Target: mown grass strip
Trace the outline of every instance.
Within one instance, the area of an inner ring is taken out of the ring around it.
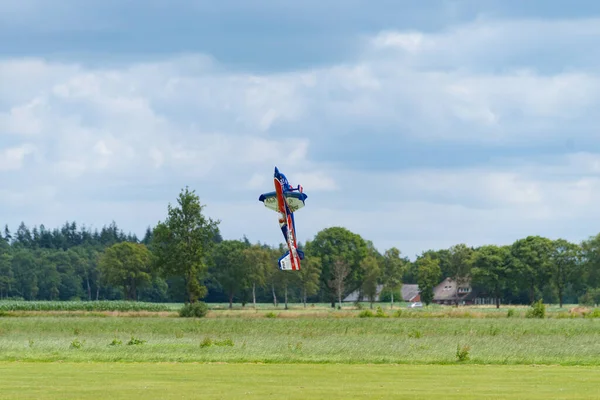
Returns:
[[[93,398],[128,399],[134,398],[155,399],[179,399],[184,398],[207,399],[312,399],[388,399],[411,398],[476,399],[594,399],[600,397],[600,368],[543,366],[506,366],[356,365],[288,365],[143,363],[124,364],[120,363],[88,363],[84,364],[62,363],[41,364],[37,363],[0,363],[0,396],[4,399],[70,399]]]

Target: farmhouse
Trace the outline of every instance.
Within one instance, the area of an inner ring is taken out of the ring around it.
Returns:
[[[456,304],[461,305],[471,305],[475,304],[479,305],[484,304],[494,304],[494,298],[488,297],[486,293],[481,292],[472,288],[470,283],[470,279],[467,279],[459,284],[455,281],[448,277],[436,286],[433,290],[434,295],[432,303],[448,305]]]
[[[495,299],[483,292],[473,288],[470,283],[470,279],[467,279],[458,286],[456,281],[448,277],[434,287],[433,291],[434,295],[433,299],[433,303],[444,305],[476,305],[495,304]],[[401,288],[401,293],[402,299],[396,299],[394,300],[409,302],[419,302],[421,301],[419,288],[417,284],[403,284]],[[354,302],[358,301],[361,294],[359,288],[344,298],[342,302]],[[380,283],[377,287],[377,293],[375,298],[375,302],[380,302],[380,296],[384,286]],[[363,294],[359,301],[364,301],[368,300]]]
[[[402,299],[394,299],[398,301],[412,302],[416,302],[420,301],[419,289],[417,284],[403,284],[401,288],[401,293]],[[360,295],[360,291],[361,290],[357,289],[344,298],[342,302],[354,302],[358,301]],[[380,295],[385,285],[379,284],[377,287],[375,301],[378,302],[380,301]],[[361,300],[367,300],[363,294]]]

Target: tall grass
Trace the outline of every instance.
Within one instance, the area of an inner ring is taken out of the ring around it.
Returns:
[[[547,319],[506,318],[502,319],[448,318],[438,319],[416,318],[207,318],[198,319],[177,318],[118,318],[14,317],[0,319],[0,360],[64,361],[204,361],[287,363],[423,363],[444,364],[465,363],[488,364],[543,364],[600,365],[600,320],[591,318],[563,319]],[[468,349],[468,356],[457,360],[457,348]]]

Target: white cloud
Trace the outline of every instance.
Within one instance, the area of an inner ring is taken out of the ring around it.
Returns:
[[[443,33],[387,32],[376,37],[354,63],[264,75],[226,71],[208,57],[190,55],[114,68],[94,68],[29,59],[0,61],[0,141],[0,172],[5,180],[4,193],[11,208],[27,197],[30,210],[21,207],[18,214],[7,209],[13,225],[23,219],[30,223],[78,218],[82,223],[100,225],[115,219],[123,228],[140,231],[164,217],[167,202],[173,202],[180,188],[189,184],[209,206],[206,212],[222,219],[225,236],[240,237],[245,233],[254,240],[277,242],[281,240],[275,217],[257,201],[259,193],[272,190],[272,168],[277,165],[294,185],[301,184],[310,198],[296,217],[301,241],[327,226],[343,224],[382,247],[396,246],[410,255],[440,243],[507,241],[528,234],[585,236],[600,216],[596,206],[600,197],[600,155],[592,153],[559,154],[542,159],[508,158],[508,162],[443,168],[433,166],[408,169],[393,168],[398,160],[388,159],[389,170],[355,170],[352,163],[380,161],[381,154],[409,142],[420,144],[425,155],[428,143],[443,143],[488,146],[497,145],[499,156],[505,148],[534,147],[568,137],[598,144],[600,81],[597,74],[584,69],[541,73],[534,64],[503,71],[481,67],[487,56],[522,54],[528,49],[548,50],[548,42],[537,40],[557,28],[567,44],[583,36],[600,43],[600,36],[592,21],[543,23],[532,21],[486,23],[481,21]],[[518,40],[523,34],[535,31],[538,39]],[[333,153],[346,155],[346,159],[327,159]]]
[[[12,171],[21,169],[23,165],[25,158],[29,155],[35,152],[35,146],[25,143],[25,144],[15,147],[8,148],[4,149],[0,149],[0,171]]]

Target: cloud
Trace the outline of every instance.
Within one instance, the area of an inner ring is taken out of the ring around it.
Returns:
[[[35,150],[34,146],[27,143],[16,147],[8,148],[0,150],[0,171],[10,171],[19,170],[23,165],[25,159],[28,155],[32,154]]]
[[[140,61],[114,66],[96,66],[31,58],[0,60],[0,168],[11,226],[21,221],[57,225],[69,218],[98,226],[115,219],[123,228],[142,234],[146,227],[165,217],[167,205],[185,184],[197,190],[208,214],[222,220],[224,237],[242,237],[273,243],[281,242],[275,216],[258,202],[258,194],[272,190],[272,167],[279,166],[294,186],[301,183],[309,197],[296,219],[301,240],[309,239],[326,226],[343,225],[359,233],[382,249],[395,245],[411,256],[427,248],[463,242],[474,245],[510,241],[530,233],[579,239],[593,233],[599,215],[595,206],[600,198],[600,156],[593,147],[583,152],[563,146],[567,139],[600,147],[597,134],[600,79],[592,67],[597,60],[578,47],[578,40],[598,44],[600,37],[592,19],[577,23],[570,21],[480,21],[435,33],[389,31],[373,36],[351,62],[299,68],[293,71],[264,73],[228,68],[204,53],[167,56],[157,61]],[[560,43],[560,50],[577,55],[571,70],[539,71],[537,59],[525,57],[531,49],[547,52],[558,43],[540,40],[546,33]],[[490,68],[501,56],[510,60],[506,68]],[[535,32],[536,37],[520,40],[523,35]],[[436,148],[441,159],[427,155]]]

